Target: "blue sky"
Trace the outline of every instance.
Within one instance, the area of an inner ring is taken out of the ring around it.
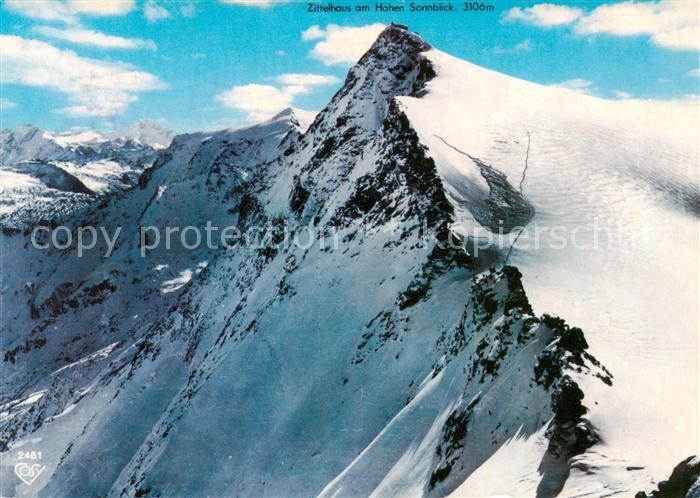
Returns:
[[[147,118],[179,132],[234,126],[266,117],[280,106],[290,105],[309,110],[320,110],[338,88],[354,58],[365,49],[379,28],[376,23],[401,22],[418,32],[436,48],[490,69],[544,84],[561,84],[607,98],[681,99],[700,93],[698,73],[698,4],[693,2],[561,2],[554,4],[497,1],[493,12],[421,13],[308,13],[305,1],[249,3],[242,0],[194,1],[4,0],[1,19],[2,52],[0,111],[3,129],[29,123],[53,131],[84,128],[117,129]],[[364,2],[334,1],[336,5],[376,4],[375,0]],[[391,4],[408,6],[410,2],[392,0]]]

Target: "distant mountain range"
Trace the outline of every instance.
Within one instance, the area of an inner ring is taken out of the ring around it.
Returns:
[[[33,126],[23,126],[14,131],[0,130],[0,183],[2,195],[0,202],[0,225],[6,229],[24,228],[39,220],[57,219],[89,204],[92,197],[101,196],[132,187],[146,168],[151,166],[159,155],[159,151],[165,149],[172,140],[174,133],[149,122],[140,122],[125,130],[106,134],[95,132],[83,132],[75,134],[58,134],[45,132]]]

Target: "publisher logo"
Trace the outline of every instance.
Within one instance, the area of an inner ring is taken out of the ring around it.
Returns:
[[[14,469],[15,473],[25,484],[30,485],[34,482],[37,478],[46,468],[47,466],[36,463],[19,462],[15,464]]]
[[[16,456],[17,462],[14,466],[14,471],[18,478],[28,486],[34,483],[46,468],[46,466],[41,463],[43,455],[41,451],[32,450],[28,451],[19,451]]]

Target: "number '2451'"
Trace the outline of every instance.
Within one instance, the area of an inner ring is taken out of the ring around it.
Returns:
[[[42,455],[41,451],[19,451],[18,454],[17,458],[20,460],[40,460],[42,459]]]

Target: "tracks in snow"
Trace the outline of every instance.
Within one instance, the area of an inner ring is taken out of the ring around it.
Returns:
[[[525,129],[527,136],[527,145],[525,157],[524,162],[524,167],[522,172],[521,179],[519,185],[519,190],[524,199],[525,195],[523,191],[523,187],[529,165],[529,157],[531,145],[531,135],[528,129]],[[511,254],[515,245],[525,229],[524,225],[520,230],[515,238],[511,244],[504,260],[504,265],[508,264]]]
[[[501,235],[505,225],[506,233],[517,230],[517,233],[507,252],[503,263],[507,265],[515,244],[534,215],[534,208],[528,203],[524,193],[524,185],[529,165],[529,158],[531,147],[531,133],[526,128],[527,144],[524,161],[524,166],[517,189],[509,183],[505,174],[454,146],[438,135],[432,135],[451,149],[468,158],[478,166],[490,189],[489,198],[468,208],[475,217],[477,222],[494,233],[498,230]]]
[[[526,175],[529,164],[528,165],[531,143],[531,137],[530,133],[528,129],[526,129],[527,139],[527,146],[525,158],[524,163],[524,167],[519,185],[520,194],[524,196],[523,187],[524,182],[526,178]]]

